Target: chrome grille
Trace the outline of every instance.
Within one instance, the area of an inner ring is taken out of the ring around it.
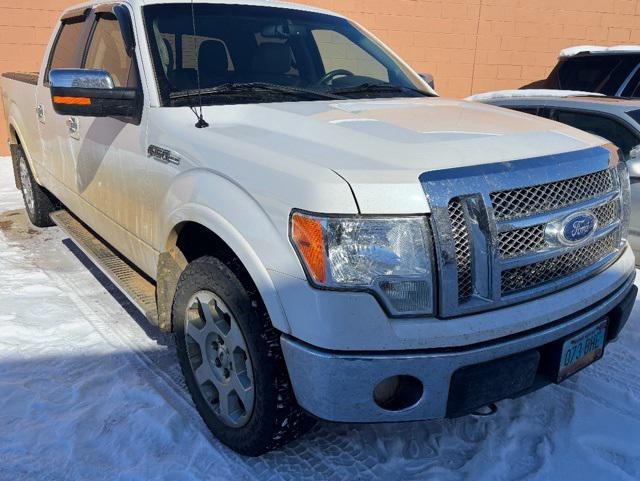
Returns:
[[[449,204],[448,208],[452,231],[454,236],[455,244],[455,252],[457,261],[458,293],[459,302],[464,302],[469,299],[472,293],[473,284],[472,279],[471,252],[471,248],[468,229],[465,217],[464,209],[459,199],[454,199]]]
[[[520,256],[524,254],[541,250],[546,247],[545,234],[545,224],[499,233],[499,242],[500,254],[502,258],[510,258]]]
[[[506,259],[516,257],[543,250],[549,247],[545,238],[545,224],[539,224],[533,226],[499,233],[499,240],[500,256]],[[618,198],[592,209],[592,213],[597,217],[599,229],[608,226],[620,218],[620,202]]]
[[[578,202],[590,199],[614,190],[615,185],[611,170],[605,170],[595,173],[566,180],[518,189],[501,191],[490,194],[496,220],[516,219],[533,215],[543,212],[559,209]]]
[[[628,215],[622,207],[628,192],[620,180],[615,162],[609,149],[597,147],[589,149],[546,157],[487,165],[463,167],[425,173],[420,178],[431,212],[431,222],[435,243],[438,282],[438,315],[444,319],[501,308],[553,293],[591,277],[615,261],[623,251],[623,219]],[[567,245],[559,230],[574,213],[590,212],[598,218],[596,229],[592,236],[575,245]]]
[[[541,262],[504,271],[501,276],[502,294],[506,295],[527,289],[530,289],[558,278],[575,273],[590,266],[616,250],[619,243],[617,233],[612,233],[591,244],[554,258]]]

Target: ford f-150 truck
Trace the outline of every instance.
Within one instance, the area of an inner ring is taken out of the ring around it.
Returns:
[[[620,334],[636,298],[634,258],[628,244],[630,168],[607,141],[560,124],[489,106],[438,98],[427,82],[364,28],[341,16],[308,7],[258,0],[245,2],[125,0],[114,3],[91,3],[65,11],[46,52],[39,74],[7,73],[1,83],[17,186],[22,189],[28,215],[35,226],[60,225],[162,332],[175,332],[178,357],[195,404],[212,433],[238,452],[257,456],[304,433],[314,417],[337,422],[393,422],[438,419],[492,411],[495,402],[560,382],[601,358],[607,345]]]

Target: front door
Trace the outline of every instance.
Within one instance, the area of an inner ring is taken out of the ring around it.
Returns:
[[[82,219],[106,240],[147,272],[151,271],[150,260],[153,256],[152,248],[143,241],[150,229],[149,216],[144,212],[148,159],[146,153],[146,117],[138,119],[80,117],[70,120],[70,126],[64,133],[69,150],[65,160],[73,178],[64,177],[74,192],[82,201]],[[93,26],[85,51],[82,68],[105,70],[111,75],[115,87],[137,88],[144,99],[144,91],[138,69],[136,54],[127,52],[118,20],[108,7],[101,5],[98,11],[90,15]]]

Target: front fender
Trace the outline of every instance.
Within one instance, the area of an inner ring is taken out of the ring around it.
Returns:
[[[290,333],[291,329],[275,285],[268,270],[276,270],[296,277],[305,278],[302,269],[288,240],[288,209],[283,206],[270,216],[261,208],[257,201],[230,180],[202,169],[196,169],[179,176],[175,181],[165,197],[165,205],[160,209],[168,214],[160,229],[159,237],[165,244],[159,249],[166,252],[170,247],[172,236],[177,226],[187,222],[199,224],[216,234],[232,249],[248,271],[260,293],[270,315],[274,327],[285,333]]]

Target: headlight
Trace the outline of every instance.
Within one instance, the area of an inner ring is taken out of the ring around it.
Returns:
[[[381,300],[392,315],[421,315],[432,314],[434,306],[433,273],[430,236],[426,218],[421,216],[391,218],[387,217],[344,217],[324,216],[295,212],[291,219],[291,236],[293,244],[302,262],[310,282],[317,287],[344,290],[366,290],[372,292]]]

